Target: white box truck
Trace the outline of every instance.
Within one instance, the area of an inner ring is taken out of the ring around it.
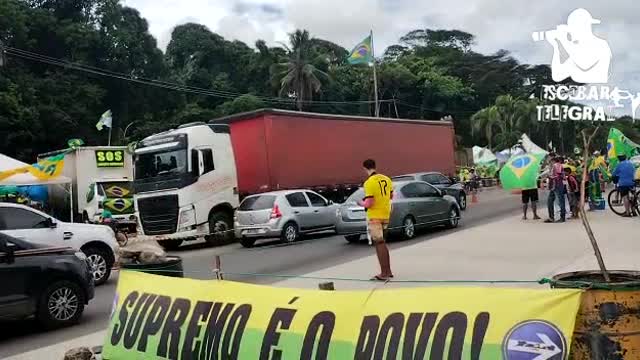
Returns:
[[[74,218],[69,221],[95,222],[104,209],[109,210],[122,226],[130,223],[135,228],[135,208],[133,198],[133,158],[125,146],[100,146],[96,147],[80,147],[66,154],[62,174],[72,179],[73,210]],[[68,204],[65,200],[68,196],[67,191],[64,187],[58,186],[50,190],[50,197],[52,201],[55,213],[62,217],[69,217]],[[60,150],[38,155],[38,159],[55,155],[66,150]],[[66,205],[66,210],[59,208]]]

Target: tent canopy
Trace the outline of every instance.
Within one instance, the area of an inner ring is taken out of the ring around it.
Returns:
[[[0,181],[0,186],[11,185],[19,186],[28,185],[38,185],[61,184],[71,183],[71,179],[64,176],[58,176],[58,177],[46,180],[41,180],[30,173],[23,173],[21,174],[17,174]],[[10,170],[31,165],[12,158],[4,154],[0,154],[0,171]]]
[[[497,161],[496,156],[489,149],[477,146],[472,147],[473,157],[473,161],[476,165],[493,163]]]

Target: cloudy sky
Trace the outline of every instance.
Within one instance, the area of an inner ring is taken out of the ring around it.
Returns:
[[[460,29],[476,35],[476,51],[488,53],[503,49],[509,50],[518,59],[527,63],[550,63],[553,50],[547,42],[533,43],[531,32],[554,29],[557,25],[566,23],[568,14],[576,8],[583,7],[602,23],[594,26],[594,33],[608,41],[613,54],[610,85],[640,92],[640,62],[640,51],[636,48],[634,39],[640,35],[640,4],[631,0],[604,1],[598,0],[570,0],[566,1],[546,0],[535,1],[527,0],[298,0],[124,0],[127,5],[138,9],[147,20],[162,49],[166,48],[173,26],[188,22],[201,23],[227,38],[241,40],[251,45],[259,38],[271,44],[286,40],[286,34],[297,28],[307,29],[314,36],[330,40],[350,49],[373,29],[377,53],[381,54],[386,46],[396,43],[399,37],[414,29]]]

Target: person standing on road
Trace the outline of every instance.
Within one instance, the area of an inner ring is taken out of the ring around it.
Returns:
[[[385,231],[388,225],[391,213],[392,207],[391,201],[393,196],[392,182],[390,178],[376,172],[376,164],[374,160],[368,159],[363,162],[363,166],[368,175],[368,179],[364,182],[364,188],[365,196],[360,203],[366,210],[369,234],[375,246],[381,272],[373,277],[372,280],[386,281],[393,278],[390,263],[390,255],[384,239]]]
[[[549,192],[547,204],[548,208],[548,218],[544,223],[551,223],[555,222],[555,210],[554,208],[556,200],[560,208],[560,219],[556,222],[565,222],[566,217],[565,194],[563,159],[561,156],[557,156],[554,160],[554,162],[551,168],[551,173],[549,177]]]
[[[540,218],[537,213],[537,203],[539,199],[538,186],[539,188],[539,180],[537,188],[527,189],[523,189],[521,193],[523,208],[523,220],[527,220],[528,205],[531,203],[531,207],[533,214],[533,220],[539,220]]]
[[[614,170],[612,174],[614,178],[614,181],[617,185],[618,191],[623,199],[625,210],[625,217],[632,217],[629,195],[635,186],[635,166],[627,159],[625,155],[618,156],[619,163]]]
[[[578,209],[579,189],[577,180],[570,167],[566,167],[564,168],[567,185],[566,184],[567,197],[569,202],[570,208],[572,214],[572,218],[574,219],[578,218]]]

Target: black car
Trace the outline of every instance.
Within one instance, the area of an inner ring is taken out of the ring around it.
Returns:
[[[467,195],[462,184],[454,181],[450,178],[438,172],[423,172],[421,173],[408,174],[394,177],[392,177],[392,181],[423,181],[428,183],[439,189],[445,194],[449,195],[455,198],[461,210],[465,210],[467,206]]]
[[[28,318],[32,316],[46,328],[56,328],[76,323],[82,315],[85,305],[94,297],[94,283],[85,255],[81,252],[68,248],[54,248],[34,244],[17,239],[5,234],[0,233],[0,320],[16,320]]]

